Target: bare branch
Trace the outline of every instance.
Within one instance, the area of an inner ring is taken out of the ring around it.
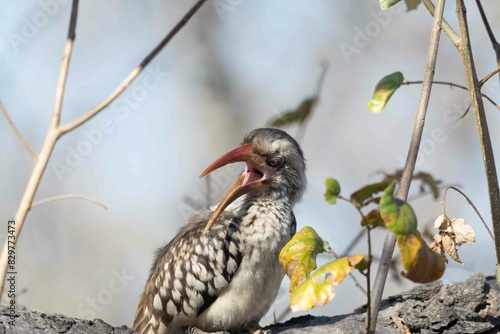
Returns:
[[[206,1],[207,0],[199,0],[185,15],[166,36],[144,59],[118,86],[112,93],[94,108],[79,118],[69,123],[64,125],[59,128],[61,135],[62,135],[80,126],[100,112],[115,100],[137,77],[143,70],[154,58],[171,40],[191,18]]]
[[[48,130],[41,150],[36,163],[31,174],[20,202],[14,219],[16,227],[13,235],[14,240],[18,240],[20,234],[28,213],[32,206],[33,200],[56,143],[61,134],[58,129],[58,125],[61,111],[60,104],[62,104],[64,89],[66,83],[66,79],[73,42],[75,37],[74,33],[76,25],[76,21],[78,10],[78,0],[73,0],[69,29],[68,38],[63,56],[58,85],[56,91],[56,95],[55,104]],[[6,240],[0,255],[0,294],[3,290],[8,266],[8,243]]]
[[[486,29],[491,42],[496,56],[497,66],[500,67],[500,43],[497,42],[492,30],[487,19],[486,15],[484,11],[481,3],[480,0],[476,0],[477,5],[480,12],[481,17]],[[482,85],[481,83],[480,86]]]
[[[487,31],[488,35],[493,46],[494,47],[498,44],[490,26],[484,11],[480,0],[476,0],[477,5],[483,22]]]
[[[447,85],[453,87],[454,87],[468,91],[467,87],[450,82],[438,81],[434,81],[431,83],[441,85]],[[485,98],[495,107],[499,110],[500,110],[500,105],[498,104],[491,98],[487,95],[482,93],[480,94]],[[407,81],[402,83],[402,85],[422,84],[424,82],[422,81]],[[500,71],[500,68],[499,68],[483,79],[485,82],[491,77],[488,76],[492,75],[491,76],[495,75],[497,70]],[[465,114],[461,117],[462,119],[465,115]]]
[[[430,96],[435,69],[443,20],[443,13],[445,4],[445,0],[438,0],[436,10],[433,16],[433,21],[427,56],[427,61],[421,93],[414,126],[409,150],[405,166],[403,170],[399,186],[396,193],[396,198],[403,200],[407,199],[410,186],[418,154],[425,123],[425,119]],[[371,322],[369,330],[370,333],[375,332],[380,304],[388,272],[391,265],[392,257],[396,242],[396,237],[394,233],[388,231],[383,248],[379,265],[371,296]]]
[[[65,194],[63,195],[58,195],[34,202],[31,206],[32,208],[41,205],[51,202],[67,199],[80,199],[94,203],[98,205],[107,210],[108,208],[106,204],[99,200],[88,196],[77,194]]]
[[[65,48],[63,54],[58,83],[57,85],[55,98],[54,107],[51,119],[51,126],[56,129],[59,126],[60,118],[64,97],[64,93],[66,85],[69,66],[70,61],[74,43],[75,37],[76,24],[78,12],[78,4],[79,0],[73,0],[72,9],[69,27],[68,32],[68,36],[66,41]]]
[[[16,228],[14,234],[15,240],[18,240],[20,234],[28,213],[33,204],[33,200],[56,143],[60,137],[62,135],[82,124],[113,101],[153,58],[185,24],[196,11],[206,0],[200,0],[186,15],[183,19],[167,36],[143,61],[136,70],[132,72],[117,90],[97,107],[89,113],[78,119],[62,127],[59,126],[61,107],[69,60],[72,44],[68,46],[68,40],[65,48],[58,86],[56,96],[56,102],[44,143],[25,189],[15,216]],[[0,294],[3,290],[8,266],[8,243],[5,242],[0,255]],[[73,0],[73,5],[68,37],[69,40],[74,40],[74,35],[76,20],[78,0]],[[66,60],[64,56],[68,56]]]
[[[500,260],[500,193],[495,161],[484,105],[480,93],[480,86],[476,71],[472,53],[472,48],[469,35],[465,4],[463,0],[456,0],[456,11],[461,33],[461,37],[463,44],[459,49],[463,64],[473,108],[478,132],[488,188],[495,242],[497,265]]]
[[[496,69],[479,81],[479,87],[482,87],[489,79],[495,75],[495,74],[500,73],[500,67]],[[483,94],[482,94],[483,96],[485,95]]]
[[[461,41],[460,37],[454,30],[447,22],[445,19],[442,19],[442,29],[443,31],[449,38],[455,46],[458,49],[460,45]],[[422,0],[422,2],[432,16],[434,16],[435,11],[435,7],[431,0]]]
[[[468,203],[474,210],[480,219],[490,236],[493,241],[495,240],[493,234],[480,213],[470,198],[463,192],[459,189],[453,186],[448,186],[444,192],[442,200],[443,211],[443,215],[445,214],[446,202],[446,196],[448,189],[452,189],[456,191],[462,195],[467,201]]]
[[[17,137],[28,152],[32,157],[34,161],[35,165],[37,163],[38,159],[37,155],[35,153],[31,148],[25,139],[15,125],[9,115],[5,107],[1,101],[0,102],[0,108],[7,122],[14,132]]]
[[[372,321],[373,323],[371,308],[371,271],[373,259],[372,251],[371,232],[372,227],[368,226],[366,228],[367,235],[368,249],[368,266],[366,274],[367,294],[367,308],[366,329],[369,334],[371,326]],[[365,218],[363,215],[363,219]],[[376,323],[376,318],[375,321]]]

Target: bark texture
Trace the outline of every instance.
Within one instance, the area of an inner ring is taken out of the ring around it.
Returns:
[[[409,291],[389,298],[383,301],[376,332],[382,334],[403,333],[414,333],[427,334],[442,333],[451,334],[500,333],[500,291],[494,277],[486,278],[481,274],[475,274],[466,281],[444,285],[440,282],[419,286]],[[123,334],[134,333],[127,326],[114,327],[99,319],[91,321],[72,318],[57,314],[46,314],[28,309],[22,306],[17,306],[14,320],[10,319],[10,310],[3,304],[0,308],[0,333],[104,333]],[[304,316],[292,319],[282,324],[277,324],[270,327],[272,333],[289,334],[303,334],[307,333],[324,334],[348,334],[365,333],[365,309],[360,309],[351,314],[331,317],[322,317]],[[8,325],[12,320],[15,326]]]

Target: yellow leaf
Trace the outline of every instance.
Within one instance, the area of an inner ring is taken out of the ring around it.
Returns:
[[[316,306],[322,306],[334,298],[335,294],[335,286],[339,285],[350,272],[355,268],[362,270],[366,268],[366,262],[363,255],[355,255],[342,258],[328,263],[317,270],[304,282],[295,289],[290,298],[290,304],[292,311],[308,310]]]
[[[317,268],[316,259],[318,254],[329,248],[329,246],[327,242],[321,239],[314,229],[308,226],[307,226],[295,234],[294,236],[282,249],[279,256],[279,261],[287,275],[291,280],[289,290],[291,294],[298,285],[305,281],[313,270]]]
[[[445,263],[444,258],[430,249],[422,238],[419,232],[417,230],[415,233],[406,235],[402,234],[397,236],[398,245],[401,255],[404,268],[407,271],[402,273],[403,276],[412,281],[418,283],[426,283],[434,281],[440,278],[444,274],[445,268]]]

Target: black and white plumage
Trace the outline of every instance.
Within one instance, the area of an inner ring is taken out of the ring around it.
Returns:
[[[134,320],[133,329],[140,333],[180,333],[186,330],[191,333],[227,331],[240,331],[259,332],[260,328],[257,323],[270,307],[277,295],[284,273],[278,261],[279,252],[295,233],[296,223],[292,208],[301,198],[306,186],[305,164],[302,152],[296,141],[283,131],[275,129],[256,129],[245,137],[241,146],[218,159],[201,176],[229,163],[244,161],[247,167],[215,211],[208,209],[198,211],[167,246],[158,251],[149,279],[141,296]]]

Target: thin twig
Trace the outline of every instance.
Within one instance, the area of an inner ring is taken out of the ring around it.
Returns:
[[[449,86],[454,87],[468,91],[467,87],[450,82],[438,81],[433,81],[433,84],[441,85],[445,85]],[[499,110],[500,110],[500,105],[498,104],[491,98],[488,95],[481,93],[482,96],[486,98],[489,102]],[[402,83],[402,85],[422,84],[424,82],[422,81],[407,81]],[[462,119],[466,114],[466,113],[461,117]],[[490,78],[485,78],[486,80],[485,81],[489,79]],[[496,72],[492,74],[494,75]]]
[[[463,0],[456,0],[458,22],[460,27],[461,37],[463,43],[459,50],[463,63],[465,75],[466,77],[475,117],[478,132],[488,188],[495,241],[497,264],[500,262],[500,193],[494,155],[483,101],[480,95],[480,89],[472,53],[472,48],[469,35],[465,4]]]
[[[194,13],[206,0],[200,0],[176,26],[158,46],[144,59],[139,68],[135,69],[113,93],[113,94],[90,112],[78,119],[62,127],[57,126],[59,116],[54,114],[58,112],[59,108],[55,106],[51,119],[44,143],[38,157],[38,162],[34,167],[15,216],[16,227],[14,236],[17,241],[24,223],[31,206],[38,187],[56,143],[60,137],[62,135],[81,125],[110,103],[122,93],[126,87],[143,69],[153,58],[172,38],[185,24]],[[5,281],[8,263],[8,243],[5,241],[0,257],[0,294],[2,293]],[[75,30],[77,8],[72,8],[72,14],[69,26],[69,31]],[[73,0],[73,7],[78,7],[78,0]],[[61,67],[65,66],[65,59]],[[56,103],[60,100],[56,97]],[[70,32],[67,36],[71,36]],[[65,48],[65,55],[67,50]]]
[[[75,33],[77,20],[78,10],[78,4],[79,0],[73,0],[72,9],[68,34],[63,54],[62,61],[55,97],[54,107],[51,119],[52,126],[55,128],[59,126],[62,107],[69,68],[69,65],[72,53],[75,38],[76,34]]]
[[[461,42],[460,37],[448,23],[445,19],[442,19],[442,29],[444,33],[448,36],[457,49],[459,48]],[[431,0],[422,0],[422,2],[427,9],[431,16],[434,16],[435,11],[435,7]]]
[[[28,213],[32,205],[33,200],[56,143],[60,135],[57,127],[58,119],[57,113],[58,109],[55,107],[53,111],[43,146],[38,156],[38,160],[33,169],[20,202],[14,219],[15,223],[14,240],[18,241],[23,226]],[[6,240],[0,255],[0,295],[4,287],[6,274],[8,267],[8,243]],[[74,38],[74,33],[76,22],[78,10],[78,0],[73,0],[69,28],[68,36]],[[60,74],[66,72],[62,69],[69,65],[69,59],[65,59],[65,56],[71,56],[71,47],[68,54],[68,40],[63,55],[63,57]],[[66,81],[60,75],[58,86],[62,81],[65,85]],[[62,95],[58,88],[55,96],[59,95],[62,102]],[[56,97],[56,105],[60,99]]]
[[[143,70],[170,41],[184,26],[206,1],[207,0],[199,0],[185,15],[164,38],[141,62],[118,86],[113,92],[100,103],[91,110],[82,116],[64,125],[59,128],[61,135],[66,133],[80,126],[100,112],[115,100],[137,77]]]
[[[329,64],[326,60],[321,61],[322,71],[320,76],[317,82],[316,90],[314,96],[314,101],[311,107],[310,113],[308,117],[303,121],[300,124],[295,137],[298,143],[302,143],[301,142],[305,133],[306,126],[314,110],[318,106],[321,91],[328,68]]]
[[[407,198],[416,162],[425,123],[425,119],[434,77],[441,30],[445,0],[438,0],[436,9],[433,17],[433,21],[428,51],[426,68],[416,117],[409,150],[405,166],[403,170],[399,186],[396,193],[396,198],[403,200]],[[396,242],[396,237],[394,233],[388,231],[384,244],[371,298],[371,316],[370,333],[374,333],[376,326],[380,304],[392,258]]]
[[[34,151],[31,148],[25,139],[15,125],[9,115],[5,107],[1,101],[0,102],[0,108],[7,122],[14,132],[17,137],[28,152],[31,156],[33,158],[34,164],[36,164],[38,160],[38,158]]]
[[[367,291],[364,289],[354,275],[351,272],[348,274],[353,281],[355,285],[365,296],[366,297],[368,297]],[[325,253],[329,253],[333,255],[336,259],[338,259],[340,258],[338,254],[330,248],[327,250],[325,250]]]
[[[500,67],[500,43],[498,43],[489,24],[488,20],[484,11],[481,3],[480,0],[476,0],[477,5],[480,12],[481,17],[486,29],[491,42],[496,56],[497,66]]]
[[[94,198],[83,195],[77,194],[65,194],[63,195],[58,195],[34,202],[31,206],[32,208],[37,206],[51,202],[57,201],[65,199],[80,199],[88,201],[96,204],[107,210],[108,208],[106,204],[99,200]]]
[[[371,266],[373,258],[372,255],[371,232],[371,227],[367,225],[366,229],[367,233],[368,249],[368,266],[366,275],[367,293],[367,313],[366,328],[368,334],[370,331],[372,319],[371,316]]]
[[[489,74],[479,81],[479,87],[482,87],[489,79],[495,75],[495,74],[500,73],[500,67],[499,67],[493,71]],[[482,94],[483,96],[485,95],[483,94]]]
[[[470,198],[458,188],[452,186],[448,187],[447,188],[444,192],[442,200],[443,212],[444,214],[446,203],[446,196],[448,189],[452,189],[456,191],[462,195],[467,201],[468,203],[474,210],[479,217],[484,226],[490,235],[490,236],[494,242],[495,239],[493,234],[480,213]]]
[[[494,46],[498,44],[491,28],[488,21],[484,11],[480,0],[476,0],[477,5],[484,24],[491,42],[493,45]]]

